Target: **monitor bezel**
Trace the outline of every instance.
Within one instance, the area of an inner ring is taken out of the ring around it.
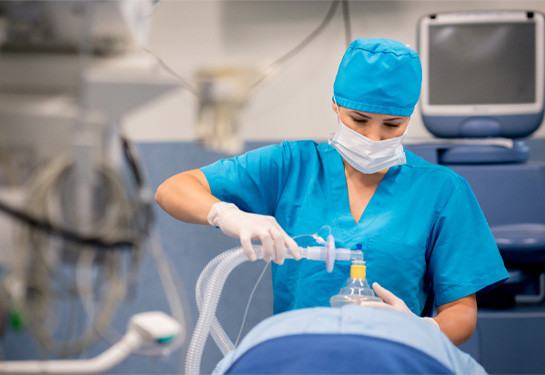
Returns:
[[[544,76],[545,72],[544,49],[544,43],[545,35],[543,14],[534,11],[532,19],[527,17],[528,11],[494,11],[492,12],[478,12],[472,13],[468,12],[436,14],[433,18],[428,15],[422,18],[419,24],[419,35],[418,39],[419,51],[422,67],[422,88],[420,102],[421,111],[423,116],[471,116],[535,114],[543,111],[544,103]],[[516,23],[525,22],[535,22],[535,43],[536,59],[535,70],[536,84],[534,102],[530,103],[496,104],[461,105],[435,105],[429,103],[429,26],[443,25],[487,23],[508,23],[510,22]]]

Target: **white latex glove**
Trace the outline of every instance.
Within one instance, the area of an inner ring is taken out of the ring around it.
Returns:
[[[407,306],[404,301],[393,294],[393,293],[381,286],[376,282],[371,285],[373,289],[377,295],[379,297],[386,303],[391,306],[396,310],[402,312],[412,315],[419,317],[411,311]],[[429,317],[425,317],[420,319],[422,319],[432,324],[440,330],[439,324],[433,318]]]
[[[247,213],[240,210],[234,204],[223,202],[219,202],[213,205],[208,215],[208,220],[209,224],[220,228],[225,235],[235,238],[239,238],[245,254],[249,260],[254,261],[257,259],[255,251],[252,245],[252,240],[258,240],[261,242],[263,251],[263,259],[268,262],[272,260],[279,264],[283,264],[286,254],[286,247],[296,260],[301,257],[297,243],[290,237],[286,233],[280,226],[274,217],[263,215]]]

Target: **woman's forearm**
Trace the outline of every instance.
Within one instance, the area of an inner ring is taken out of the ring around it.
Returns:
[[[203,224],[208,224],[207,217],[213,204],[220,201],[211,194],[208,182],[202,171],[195,169],[171,177],[161,184],[157,190],[155,196],[155,200],[165,211],[178,220],[190,223]]]
[[[462,344],[471,338],[476,327],[477,315],[477,306],[475,296],[474,294],[458,300],[438,307],[438,314],[434,319],[439,325],[442,332],[446,334],[453,343],[457,346]]]

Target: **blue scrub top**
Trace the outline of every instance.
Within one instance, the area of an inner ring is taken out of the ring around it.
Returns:
[[[483,293],[507,279],[508,275],[491,232],[475,197],[466,180],[448,168],[427,162],[406,150],[406,165],[390,167],[357,223],[350,210],[343,160],[336,150],[326,143],[317,144],[313,141],[285,142],[279,145],[267,146],[230,159],[223,159],[201,169],[209,182],[212,194],[222,201],[233,203],[243,211],[273,216],[290,237],[314,233],[324,226],[329,226],[337,247],[355,249],[361,244],[367,267],[367,277],[370,284],[376,281],[402,299],[415,314],[421,315],[429,293],[433,292],[435,305],[442,305],[475,293]],[[274,297],[274,313],[307,307],[328,306],[330,298],[339,292],[349,276],[350,261],[336,262],[332,273],[327,273],[324,262],[287,259],[282,266],[273,263],[272,270]],[[296,241],[302,246],[317,245],[303,237]]]

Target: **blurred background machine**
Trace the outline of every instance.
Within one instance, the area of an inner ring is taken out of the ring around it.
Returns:
[[[119,357],[120,361],[134,350],[152,355],[179,348],[187,328],[182,304],[154,229],[151,206],[153,199],[145,180],[135,149],[124,135],[120,126],[123,116],[132,110],[178,87],[175,81],[161,75],[156,59],[144,50],[154,1],[75,1],[0,1],[2,25],[0,67],[0,335],[7,330],[27,330],[44,351],[43,359],[76,357],[99,339],[106,337],[111,344],[135,335],[146,340]],[[130,321],[128,336],[112,334],[110,325],[120,304],[132,293],[142,257],[148,249],[158,263],[174,319],[162,314],[142,314]],[[44,372],[62,372],[63,364],[49,362],[23,368]],[[79,372],[82,368],[93,369],[90,362],[80,366],[74,360],[64,371]],[[0,364],[0,372],[20,372],[8,361]]]

